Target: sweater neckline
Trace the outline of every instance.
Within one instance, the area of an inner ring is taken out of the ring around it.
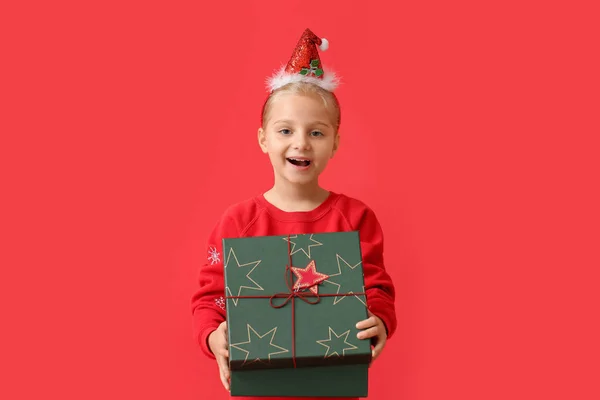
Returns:
[[[294,211],[290,212],[282,210],[266,200],[263,193],[259,194],[256,198],[257,203],[266,209],[269,214],[274,218],[280,221],[291,222],[305,222],[317,220],[328,212],[339,196],[339,194],[330,191],[328,196],[322,203],[312,210],[306,211]]]

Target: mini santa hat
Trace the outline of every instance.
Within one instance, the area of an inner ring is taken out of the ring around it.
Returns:
[[[306,29],[300,38],[288,63],[284,66],[272,76],[267,79],[267,87],[269,91],[273,91],[289,83],[296,82],[307,82],[312,83],[328,91],[333,92],[339,83],[339,79],[333,72],[324,70],[322,66],[317,47],[323,51],[328,49],[329,43],[327,39],[316,36],[310,29]]]

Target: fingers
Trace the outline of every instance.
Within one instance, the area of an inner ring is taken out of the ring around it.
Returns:
[[[383,340],[379,340],[375,346],[372,351],[372,361],[373,361],[378,358],[382,351],[385,346],[386,341],[385,338]]]
[[[356,324],[357,329],[363,329],[356,334],[359,339],[364,339],[375,338],[371,343],[375,345],[372,351],[372,361],[378,358],[382,351],[386,343],[387,335],[384,325],[380,318],[379,318],[369,311],[368,312],[369,318]]]
[[[222,347],[218,350],[219,354],[225,358],[225,361],[227,361],[229,357],[228,344],[228,340],[226,332],[226,327],[222,338],[222,342],[218,344]]]
[[[227,336],[219,332],[215,332],[215,336],[213,340],[212,346],[214,351],[215,356],[219,355],[227,358],[229,357],[228,350],[228,343]]]
[[[227,326],[226,322],[224,322],[220,324],[218,328],[225,343],[226,345],[227,343]]]
[[[364,329],[372,327],[376,325],[377,323],[375,316],[372,316],[367,319],[361,321],[356,324],[356,328],[359,329]]]
[[[229,379],[229,375],[228,371],[224,369],[220,369],[220,378],[223,385],[226,390],[229,391],[230,389]]]
[[[228,362],[226,358],[222,356],[218,356],[217,361],[219,369],[220,377],[222,383],[225,389],[229,391],[230,389],[229,378],[230,380],[230,374]]]
[[[228,360],[229,356],[228,346],[227,329],[227,324],[225,320],[224,322],[219,325],[218,329],[220,333],[220,338],[218,339],[217,350],[215,355],[218,363],[220,378],[224,387],[228,392],[230,389],[230,373]]]
[[[357,338],[361,339],[365,339],[374,337],[379,335],[381,330],[379,326],[374,326],[359,332],[358,331]]]
[[[225,346],[221,347],[218,349],[217,350],[215,356],[219,356],[225,358],[225,360],[226,362],[229,357],[229,353],[228,349],[225,344]]]

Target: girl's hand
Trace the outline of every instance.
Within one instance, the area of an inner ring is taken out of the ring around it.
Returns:
[[[356,335],[360,339],[364,339],[373,338],[372,341],[374,348],[372,351],[372,359],[373,361],[379,356],[385,345],[387,338],[387,334],[385,326],[383,322],[380,318],[368,311],[369,318],[365,320],[361,321],[356,324],[356,328],[362,330]]]
[[[230,373],[228,361],[229,354],[228,350],[227,331],[227,327],[226,320],[220,324],[218,328],[209,335],[208,341],[209,347],[215,356],[219,368],[221,381],[226,390],[230,391],[230,386],[229,382],[230,378]]]

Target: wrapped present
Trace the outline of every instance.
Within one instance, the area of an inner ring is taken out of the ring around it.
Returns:
[[[283,396],[366,396],[369,364],[371,360],[370,340],[357,339],[356,323],[367,318],[367,311],[361,253],[358,231],[345,232],[223,239],[225,287],[231,378],[231,395]]]
[[[364,364],[344,365],[324,367],[314,367],[271,369],[267,370],[259,369],[246,371],[242,370],[231,371],[230,394],[234,396],[255,396],[306,397],[368,397],[368,365]]]

